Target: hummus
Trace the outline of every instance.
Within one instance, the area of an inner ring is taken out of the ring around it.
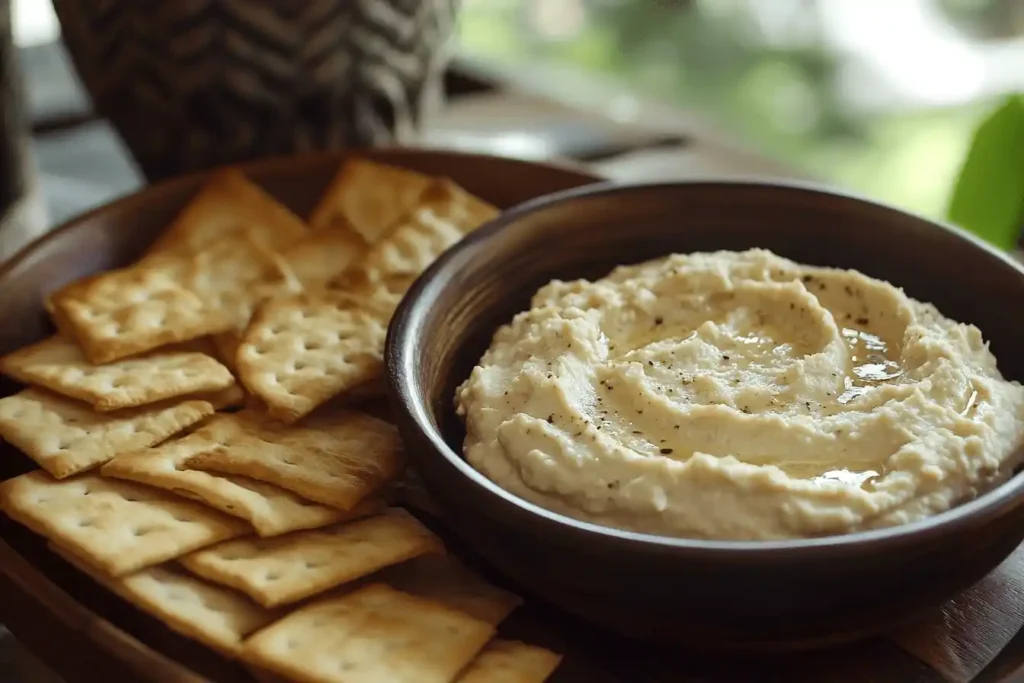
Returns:
[[[812,537],[901,524],[939,513],[1001,482],[1019,462],[1024,441],[1024,387],[1004,379],[978,328],[947,319],[931,305],[909,298],[900,289],[857,272],[800,265],[763,250],[677,255],[617,269],[600,281],[551,282],[534,295],[532,306],[495,334],[492,345],[457,392],[456,407],[466,424],[465,456],[472,465],[506,490],[550,510],[604,525],[673,536],[742,540]]]

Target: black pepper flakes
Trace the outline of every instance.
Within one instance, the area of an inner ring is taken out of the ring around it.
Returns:
[[[668,455],[673,453],[673,449],[671,448],[661,448],[659,452],[664,455]]]
[[[854,321],[859,325],[864,325],[864,326],[868,325],[870,321],[867,317],[859,317]]]
[[[549,424],[553,424],[553,414],[552,414],[547,417],[547,421]]]
[[[659,316],[654,319],[654,322],[655,326],[660,326],[664,322],[663,318]]]
[[[730,356],[726,354],[722,354],[722,359],[726,361],[730,360]]]

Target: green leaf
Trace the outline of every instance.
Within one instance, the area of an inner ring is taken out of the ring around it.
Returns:
[[[955,186],[948,211],[948,219],[996,246],[1008,250],[1016,247],[1024,222],[1024,96],[1012,96],[986,118],[977,130]]]

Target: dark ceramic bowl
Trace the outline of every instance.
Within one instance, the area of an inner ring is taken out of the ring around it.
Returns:
[[[473,469],[460,455],[465,431],[453,408],[454,392],[484,352],[496,328],[527,307],[531,294],[551,279],[597,278],[615,267],[676,252],[763,247],[800,262],[856,269],[904,288],[910,296],[935,303],[948,316],[980,326],[1009,379],[1024,380],[1024,267],[962,232],[869,201],[809,187],[739,182],[705,182],[624,187],[592,186],[532,201],[509,211],[452,248],[417,281],[395,315],[387,342],[387,372],[399,425],[425,484],[459,534],[525,590],[576,614],[628,634],[713,648],[764,649],[822,645],[876,633],[947,599],[986,575],[1024,539],[1024,473],[976,500],[926,520],[901,527],[844,536],[780,542],[727,542],[653,536],[597,526],[552,513],[509,494]]]

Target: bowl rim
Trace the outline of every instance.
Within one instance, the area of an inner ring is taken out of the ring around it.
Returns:
[[[1024,502],[1024,470],[972,500],[923,519],[899,525],[830,536],[762,541],[705,539],[667,536],[622,529],[585,521],[547,509],[507,491],[470,465],[462,455],[450,447],[432,422],[422,394],[414,390],[415,360],[418,333],[435,294],[449,278],[444,277],[468,252],[528,216],[571,202],[641,192],[666,192],[712,188],[730,190],[757,188],[773,191],[804,193],[863,204],[947,231],[1024,276],[1024,266],[981,239],[949,223],[934,220],[849,191],[814,182],[749,178],[733,178],[622,184],[609,180],[545,195],[514,206],[460,240],[431,264],[410,287],[393,315],[385,343],[385,371],[393,405],[457,473],[510,513],[524,515],[554,531],[598,538],[606,542],[673,552],[698,552],[705,557],[710,553],[722,556],[744,556],[754,553],[773,555],[798,553],[810,555],[899,545],[913,541],[923,542],[961,530],[984,519],[1006,514]]]

